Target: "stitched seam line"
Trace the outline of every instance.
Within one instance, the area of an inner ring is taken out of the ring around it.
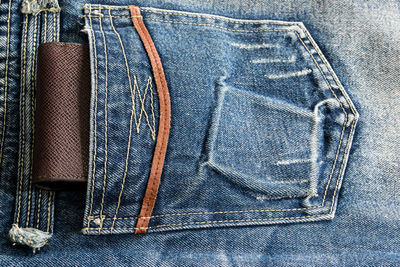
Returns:
[[[95,34],[93,29],[91,17],[89,17],[89,21],[90,29],[92,37],[93,47],[94,60],[95,66],[94,70],[95,74],[95,94],[94,127],[94,151],[92,171],[92,182],[90,196],[90,209],[89,209],[87,225],[89,228],[90,221],[89,217],[90,218],[92,214],[93,208],[94,189],[95,179],[96,164],[97,150],[97,116],[98,94],[98,63],[97,58],[96,41]]]
[[[56,14],[57,13],[53,12],[53,41],[56,41],[57,39],[56,23]]]
[[[99,23],[100,29],[102,36],[104,45],[105,63],[105,88],[104,109],[104,115],[105,131],[104,135],[105,141],[105,150],[104,169],[103,186],[101,199],[100,218],[104,217],[103,216],[102,212],[103,212],[105,193],[107,174],[107,155],[108,153],[107,148],[108,150],[107,131],[108,126],[107,123],[107,112],[108,98],[107,94],[108,86],[108,63],[107,50],[107,46],[105,36],[102,25],[102,21],[100,17],[99,19]],[[102,220],[99,226],[99,232],[102,227]]]
[[[321,215],[317,215],[297,216],[293,217],[271,218],[264,218],[248,219],[226,220],[205,221],[195,222],[189,222],[173,224],[167,224],[147,227],[146,229],[165,228],[176,226],[190,225],[209,224],[229,223],[230,222],[244,222],[265,221],[286,220],[293,220],[306,218],[310,218],[325,217],[325,214]],[[132,229],[133,230],[140,230],[144,228],[138,227],[114,227],[114,231],[116,229],[128,230]],[[97,233],[97,228],[85,228],[82,230],[87,231],[96,231]],[[102,228],[102,230],[108,230],[111,228]]]
[[[31,127],[32,125],[31,134],[32,138],[31,139],[31,154],[30,156],[31,162],[33,158],[34,140],[35,124],[34,115],[35,97],[34,99],[35,93],[35,80],[36,82],[35,73],[36,60],[37,38],[37,33],[39,28],[38,25],[38,20],[37,15],[34,15],[35,19],[34,22],[34,26],[32,50],[31,74],[31,122],[32,120]],[[32,161],[30,164],[29,180],[28,199],[28,210],[26,223],[26,227],[28,227],[30,219],[31,214],[31,202],[33,190],[32,187],[32,179],[33,163]],[[32,202],[32,203],[35,207],[35,202]]]
[[[212,18],[219,21],[225,21],[231,23],[240,24],[261,25],[259,24],[277,25],[290,26],[299,24],[296,22],[272,21],[256,21],[252,20],[248,21],[242,21],[239,19],[231,18],[218,15],[208,14],[196,15],[198,14],[183,14],[178,12],[168,11],[155,11],[149,8],[144,7],[146,8],[141,8],[146,12],[154,13],[155,14],[168,15],[172,15],[188,17],[201,18]]]
[[[277,25],[290,26],[298,24],[298,22],[292,22],[273,20],[265,20],[239,19],[222,16],[218,15],[210,14],[197,14],[187,11],[181,11],[186,13],[184,14],[177,11],[169,10],[159,11],[155,11],[154,8],[144,7],[139,8],[146,12],[157,14],[168,15],[172,15],[189,17],[202,18],[212,18],[219,21],[224,21],[237,24],[248,24],[261,25],[259,24]],[[111,6],[103,7],[99,5],[95,8],[99,10],[108,9],[115,10],[119,10],[130,9],[125,7],[118,7],[116,8]],[[137,17],[139,16],[118,15],[113,16],[116,17]],[[82,10],[90,9],[90,7],[83,7]],[[101,14],[97,16],[104,15]]]
[[[347,125],[348,119],[348,115],[343,105],[334,92],[333,89],[328,80],[324,74],[323,71],[314,57],[311,52],[303,41],[300,36],[297,32],[295,32],[298,38],[305,48],[310,55],[315,64],[318,68],[321,74],[323,75],[324,79],[332,93],[339,103],[345,115],[345,121],[342,128],[342,132],[337,151],[336,155],[330,175],[328,181],[326,189],[324,193],[322,204],[323,207],[324,205],[328,187],[330,184],[333,174],[334,170],[336,169],[336,165],[338,157],[340,153],[340,150],[345,130],[345,126]],[[309,40],[311,44],[311,40],[309,39]],[[321,59],[321,55],[319,54],[319,55]],[[339,174],[340,176],[340,171]]]
[[[47,14],[48,16],[47,11],[45,11],[44,14],[44,30],[43,34],[44,34],[43,38],[44,42],[47,42]]]
[[[50,224],[51,212],[53,197],[53,193],[51,190],[49,193],[48,205],[47,218],[47,222],[46,231],[49,232],[50,230]]]
[[[131,112],[129,128],[129,134],[127,147],[126,154],[125,165],[121,187],[118,198],[117,206],[115,212],[114,218],[111,229],[114,227],[115,221],[117,217],[124,188],[128,167],[128,162],[130,150],[133,124],[132,126],[133,118],[134,117],[136,122],[135,101],[135,96],[134,92],[135,88],[132,88],[131,80],[130,76],[128,60],[127,59],[124,46],[121,39],[120,35],[116,30],[113,23],[112,18],[110,18],[110,22],[113,30],[116,35],[118,38],[124,58],[127,74],[131,96]],[[111,15],[110,11],[111,12],[109,9],[110,17]],[[139,119],[139,124],[140,122],[140,117]]]
[[[326,78],[322,70],[319,66],[319,65],[313,57],[311,51],[306,47],[305,47],[320,71],[328,85],[332,93],[338,101],[342,108],[342,109],[346,115],[346,119],[347,118],[347,114],[342,104],[334,92],[330,84]],[[343,125],[341,138],[338,147],[337,151],[340,152],[340,149],[344,135],[345,125],[348,123],[344,123]],[[306,46],[304,42],[301,39],[301,38],[296,31],[296,33],[300,41],[302,42],[303,46]],[[314,208],[323,207],[323,205],[319,206],[316,206],[308,208],[304,208],[303,210]],[[330,184],[330,180],[326,188],[324,196],[326,194]],[[340,153],[337,153],[337,156],[334,163],[334,166],[336,165],[337,158]],[[155,215],[158,216],[170,216],[168,215]],[[290,210],[299,210],[297,209],[287,209]],[[223,213],[231,213],[229,212],[220,212]],[[334,167],[333,166],[332,170],[336,169]],[[152,218],[152,216],[148,217],[146,218]],[[247,212],[245,211],[239,211],[242,212]],[[341,169],[343,165],[343,161],[342,164]],[[280,211],[278,210],[273,210],[276,211]],[[339,171],[339,175],[340,177],[340,173]],[[184,214],[180,214],[178,215],[182,215]],[[141,229],[140,227],[137,229]],[[334,194],[333,197],[335,196]]]
[[[22,62],[23,60],[22,73],[22,82],[21,89],[22,101],[20,111],[21,109],[22,120],[21,125],[22,123],[21,130],[21,148],[20,152],[19,181],[18,197],[17,214],[16,223],[18,226],[21,212],[21,203],[22,189],[24,170],[23,172],[24,166],[24,159],[25,137],[25,118],[24,113],[25,105],[26,73],[26,57],[27,37],[28,19],[28,15],[25,15],[25,21],[22,23],[25,24],[24,32],[23,51],[23,57]]]
[[[41,201],[42,191],[43,190],[39,189],[38,207],[37,215],[36,228],[40,229],[39,228],[40,224],[40,220],[41,206]]]
[[[332,177],[333,171],[335,167],[343,140],[344,134],[348,120],[347,113],[343,105],[334,92],[330,84],[320,66],[302,40],[296,31],[299,39],[310,55],[316,65],[320,71],[328,85],[332,93],[338,101],[342,109],[346,116],[346,121],[343,125],[341,137],[338,147],[333,168],[331,173],[330,178],[325,190],[324,197],[325,199]],[[340,85],[340,84],[335,76],[332,72],[331,68],[328,64],[325,59],[320,53],[319,49],[315,48],[315,43],[311,41],[309,35],[307,31],[303,29],[312,46],[317,52],[321,59],[325,64],[329,72],[332,76],[339,88],[339,90],[344,96],[351,110],[354,115],[356,114],[352,106]],[[191,213],[181,213],[158,215],[147,217],[149,218],[169,216],[180,215],[210,214],[221,213],[228,213],[245,212],[249,211],[227,211],[229,212]],[[336,184],[334,193],[332,199],[331,212],[334,205],[334,201],[340,179],[339,178],[344,166],[344,160],[343,159],[341,166]],[[356,121],[354,119],[352,126],[350,130],[348,139],[343,157],[344,159],[348,151],[349,145],[349,141],[355,125]],[[258,210],[261,211],[279,211],[300,210],[304,210],[312,208],[324,207],[323,206],[316,206],[308,208],[293,209],[271,210]],[[144,229],[141,227],[136,227],[133,229]],[[294,31],[292,30],[278,30],[281,31]],[[169,22],[174,23],[174,21],[162,21],[165,22]],[[310,217],[308,216],[297,217],[299,218]],[[276,219],[286,219],[284,218],[273,218]],[[129,218],[138,218],[136,217],[126,217]],[[286,217],[289,218],[298,218],[296,217]],[[120,219],[127,219],[125,218],[117,218]],[[137,17],[136,15],[131,17]],[[278,31],[277,29],[272,31]],[[207,26],[213,26],[211,25],[206,25]],[[104,218],[107,219],[112,219],[110,218]],[[231,29],[223,28],[229,30]]]
[[[0,166],[2,165],[3,153],[5,137],[6,132],[7,110],[7,104],[8,82],[8,72],[9,62],[10,40],[10,34],[11,10],[12,2],[13,1],[9,0],[8,12],[7,27],[7,43],[6,54],[4,84],[4,99],[3,112],[4,112],[3,116],[2,135],[0,143]]]

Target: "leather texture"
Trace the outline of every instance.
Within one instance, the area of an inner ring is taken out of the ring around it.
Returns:
[[[89,51],[88,45],[54,42],[41,44],[38,49],[37,96],[35,119],[33,163],[33,172],[32,181],[35,186],[45,189],[58,190],[69,190],[84,189],[87,181],[88,163],[90,85],[90,74]]]

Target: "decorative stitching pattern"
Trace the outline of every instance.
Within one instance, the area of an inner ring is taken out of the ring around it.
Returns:
[[[137,90],[140,103],[141,103],[141,108],[138,121],[136,123],[136,112],[135,115],[135,121],[137,133],[141,132],[140,131],[140,125],[143,113],[145,116],[146,122],[151,132],[151,136],[154,141],[155,139],[155,134],[156,136],[155,127],[155,122],[154,107],[153,103],[154,99],[153,100],[152,82],[152,78],[149,76],[143,95],[143,97],[141,96],[140,91],[137,80],[136,75],[134,75],[134,93],[136,89]],[[150,89],[150,100],[151,104],[150,104],[152,116],[152,125],[151,125],[149,120],[149,116],[146,110],[145,109],[145,102],[147,93]],[[135,98],[135,92],[132,97]]]
[[[238,211],[216,212],[184,213],[178,213],[157,215],[146,217],[151,218],[170,216],[187,215],[213,214],[217,214],[245,212],[257,212],[280,211],[305,210],[314,208],[323,207],[326,199],[328,189],[332,179],[340,153],[347,124],[349,119],[346,110],[341,101],[337,96],[319,64],[314,57],[312,52],[308,48],[297,31],[292,29],[270,30],[258,30],[254,31],[248,30],[235,30],[210,24],[203,24],[162,20],[147,19],[152,21],[184,24],[215,27],[226,30],[231,30],[241,32],[252,32],[275,31],[295,32],[299,40],[307,51],[322,75],[332,93],[339,103],[345,115],[345,121],[343,125],[335,158],[327,185],[326,185],[322,205],[305,208],[266,210],[248,210]],[[309,35],[308,31],[300,24],[290,23],[289,25],[297,24],[301,27],[311,45],[316,51],[320,58],[326,66],[329,73],[333,78],[340,92],[344,97],[351,111],[355,117],[350,128],[345,149],[343,155],[343,159],[346,157],[349,151],[350,138],[357,120],[356,121],[357,114],[335,74],[333,73],[332,68],[320,52],[315,43]],[[198,224],[215,223],[228,222],[251,221],[280,220],[304,218],[309,218],[326,216],[328,214],[323,214],[321,215],[304,216],[294,217],[272,218],[263,219],[241,220],[206,221],[204,222],[193,222],[178,224],[170,224],[147,227],[114,227],[115,217],[111,218],[104,218],[104,220],[114,220],[112,229],[132,229],[139,230],[154,228],[161,228],[169,226],[173,226],[191,224]],[[344,159],[341,164],[333,194],[331,207],[328,215],[332,215],[333,208],[335,203],[335,198],[339,184],[341,180],[340,177],[342,173],[345,161]],[[117,218],[117,220],[137,219],[139,217],[131,217]],[[242,24],[251,24],[253,23],[236,22]],[[84,229],[89,231],[92,229],[88,227]],[[109,14],[110,19],[117,16],[113,16]],[[137,19],[138,16],[129,16]],[[130,17],[128,16],[118,16],[119,17]],[[177,15],[185,15],[183,14],[174,14]],[[101,228],[105,230],[109,228]],[[145,10],[151,12],[153,11],[147,10]]]
[[[127,74],[131,96],[131,113],[129,127],[129,134],[127,147],[126,154],[125,165],[121,187],[118,198],[117,206],[115,211],[114,218],[111,229],[114,227],[115,221],[117,217],[120,205],[121,198],[123,193],[125,183],[128,167],[128,162],[130,150],[131,143],[132,129],[132,125],[133,117],[134,117],[137,129],[138,133],[139,132],[138,125],[136,122],[135,101],[135,88],[132,89],[131,78],[130,79],[129,67],[126,55],[124,46],[121,39],[120,35],[116,30],[114,26],[112,18],[110,18],[110,22],[113,30],[116,35],[118,38],[124,58]],[[136,82],[136,78],[135,76],[135,80]],[[139,96],[140,98],[140,93]],[[141,112],[140,115],[142,114]]]

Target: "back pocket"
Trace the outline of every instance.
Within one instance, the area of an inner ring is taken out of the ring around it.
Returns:
[[[205,14],[140,7],[141,16],[160,56],[168,86],[171,103],[171,125],[166,157],[156,202],[147,227],[148,232],[206,227],[250,225],[314,221],[333,218],[358,116],[355,108],[328,62],[302,23],[264,20],[243,20]],[[149,61],[142,43],[132,23],[128,7],[85,5],[86,28],[89,33],[92,65],[92,117],[91,158],[87,204],[85,216],[84,233],[91,234],[135,232],[147,184],[158,129],[159,109],[158,98]]]

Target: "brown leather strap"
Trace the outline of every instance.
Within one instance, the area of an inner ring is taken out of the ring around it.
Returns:
[[[33,159],[33,172],[32,181],[37,187],[54,190],[75,189],[84,189],[87,181],[88,159],[89,117],[90,81],[89,49],[87,45],[60,43],[44,43],[39,46],[38,51],[37,92],[35,118],[34,152]]]
[[[150,64],[151,64],[159,99],[160,112],[158,133],[157,138],[156,145],[152,162],[150,174],[141,209],[139,215],[135,232],[137,234],[146,233],[152,212],[155,204],[166,153],[169,134],[171,114],[170,99],[166,80],[160,57],[159,56],[153,41],[145,25],[141,16],[139,7],[131,5],[129,6],[133,24],[142,41],[149,58]]]

